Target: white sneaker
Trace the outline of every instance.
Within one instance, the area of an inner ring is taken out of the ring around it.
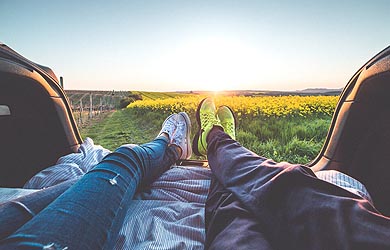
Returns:
[[[166,118],[162,125],[162,128],[158,135],[159,137],[162,133],[166,133],[168,136],[170,141],[172,141],[173,136],[176,130],[176,127],[178,114],[172,114]]]
[[[171,144],[177,145],[177,146],[181,148],[182,152],[180,159],[188,159],[190,158],[192,154],[192,150],[190,140],[191,124],[189,116],[184,112],[180,112],[177,116],[176,123],[176,129],[173,135],[173,137],[171,137]]]

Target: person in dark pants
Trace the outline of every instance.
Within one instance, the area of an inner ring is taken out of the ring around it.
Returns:
[[[149,184],[158,177],[179,159],[188,159],[192,153],[189,141],[190,127],[190,121],[187,113],[181,112],[170,116],[164,121],[161,131],[153,141],[142,145],[125,145],[120,147],[112,153],[108,155],[90,171],[74,184],[66,182],[43,195],[38,195],[27,203],[23,202],[12,203],[2,210],[2,221],[19,216],[15,226],[2,227],[1,234],[4,238],[0,241],[0,249],[45,249],[49,250],[82,249],[112,249],[126,213],[133,197],[138,187]],[[63,191],[65,192],[53,201],[54,197]],[[39,206],[33,202],[42,199]]]
[[[199,104],[196,114],[199,130],[193,141],[193,152],[198,155],[207,155],[208,160],[213,176],[205,210],[206,222],[206,249],[311,249],[390,249],[390,218],[380,214],[369,200],[344,188],[319,179],[308,167],[286,163],[278,163],[260,156],[241,146],[235,139],[235,120],[231,109],[225,106],[216,109],[212,99],[206,98]]]

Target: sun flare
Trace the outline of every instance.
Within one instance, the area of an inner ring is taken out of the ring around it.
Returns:
[[[239,89],[241,84],[253,81],[255,80],[261,66],[260,55],[258,50],[239,39],[235,39],[226,37],[206,37],[204,38],[194,39],[178,46],[172,54],[164,57],[164,74],[168,77],[178,82],[184,82],[195,89],[217,91]]]

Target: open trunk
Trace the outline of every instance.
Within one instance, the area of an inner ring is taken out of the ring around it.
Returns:
[[[0,156],[1,162],[0,187],[21,187],[28,179],[41,170],[55,163],[59,157],[76,151],[82,141],[72,115],[70,107],[63,91],[60,86],[56,77],[50,69],[31,62],[3,44],[0,44]]]

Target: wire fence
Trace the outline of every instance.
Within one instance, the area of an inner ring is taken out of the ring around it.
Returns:
[[[129,95],[129,91],[97,91],[75,90],[65,90],[72,109],[73,114],[78,126],[82,127],[88,124],[90,120],[103,114],[114,110],[119,108],[120,101],[125,98]]]

